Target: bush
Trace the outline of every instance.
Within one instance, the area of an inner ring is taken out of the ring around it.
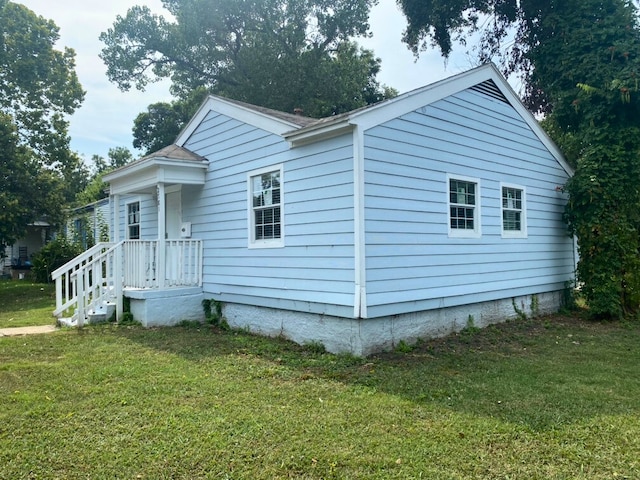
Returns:
[[[65,237],[61,236],[50,242],[37,253],[33,259],[32,273],[36,282],[41,283],[51,283],[51,273],[78,255],[82,253],[83,249],[78,243],[72,242]]]

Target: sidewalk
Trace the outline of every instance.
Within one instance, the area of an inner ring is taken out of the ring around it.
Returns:
[[[9,328],[0,328],[0,337],[7,336],[14,336],[36,334],[49,333],[57,330],[56,326],[52,325],[46,325],[42,326],[17,327]]]

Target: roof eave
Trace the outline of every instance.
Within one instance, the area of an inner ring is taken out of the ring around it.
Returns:
[[[350,121],[350,117],[346,117],[336,122],[327,123],[316,125],[295,131],[289,132],[283,135],[285,139],[289,142],[292,147],[295,147],[335,137],[352,132],[355,126]]]

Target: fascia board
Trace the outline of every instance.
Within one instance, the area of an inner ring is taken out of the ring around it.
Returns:
[[[472,87],[487,80],[493,80],[515,110],[528,125],[539,139],[569,176],[574,175],[574,170],[568,163],[560,150],[532,114],[525,106],[506,80],[493,64],[487,64],[475,69],[412,91],[383,103],[355,113],[350,116],[350,121],[365,130],[381,124],[420,108]]]
[[[185,161],[160,157],[153,157],[141,162],[135,162],[129,165],[126,165],[119,169],[104,176],[103,180],[108,183],[121,178],[137,174],[137,173],[147,169],[159,166],[177,166],[181,168],[190,168],[206,169],[209,163],[206,159],[201,162]]]
[[[348,117],[336,123],[329,123],[317,126],[316,128],[307,129],[299,134],[296,132],[289,132],[285,137],[289,142],[292,147],[296,147],[322,140],[324,140],[338,136],[347,133],[352,132],[354,128],[353,124],[349,122],[349,118]]]
[[[567,161],[559,148],[556,144],[542,127],[538,121],[534,116],[524,105],[518,96],[503,76],[496,71],[497,75],[493,80],[508,100],[511,105],[532,130],[533,132],[549,151],[563,169],[570,177],[574,175],[575,171]]]
[[[425,106],[472,87],[486,80],[501,76],[492,64],[487,64],[482,66],[411,91],[394,98],[353,114],[351,118],[352,122],[356,123],[365,130],[381,124]]]
[[[255,110],[225,100],[224,98],[210,95],[203,103],[196,113],[183,129],[178,136],[174,143],[179,146],[183,147],[197,128],[204,120],[211,110],[255,127],[277,135],[281,135],[294,129],[300,128],[300,126]]]

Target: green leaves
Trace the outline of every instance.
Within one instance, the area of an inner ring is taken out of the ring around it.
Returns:
[[[175,19],[173,23],[153,14],[145,7],[132,7],[125,17],[118,17],[112,28],[99,37],[106,44],[101,56],[108,68],[108,78],[125,91],[133,86],[142,90],[148,83],[169,77],[172,82],[172,93],[184,101],[195,88],[202,87],[213,93],[258,105],[288,112],[300,107],[309,116],[325,116],[357,108],[395,93],[375,81],[381,62],[369,51],[363,50],[349,42],[351,38],[368,34],[368,16],[372,0],[277,0],[255,1],[221,0],[168,0],[163,3]],[[174,117],[177,105],[156,105],[136,123],[136,129],[145,130],[149,122],[162,131],[154,111],[161,108]],[[158,143],[147,138],[145,146]]]
[[[84,97],[84,93],[75,73],[75,54],[72,49],[56,50],[54,46],[59,37],[58,28],[52,21],[39,17],[22,5],[10,2],[2,2],[0,6],[0,35],[3,39],[0,45],[0,111],[10,115],[17,126],[21,136],[21,142],[33,148],[42,160],[50,165],[55,163],[60,148],[68,149],[67,122],[64,117],[74,112],[80,105]]]
[[[81,104],[84,94],[75,72],[74,53],[72,49],[56,50],[54,46],[59,37],[58,28],[53,22],[40,17],[22,5],[0,0],[0,247],[11,243],[24,234],[28,223],[45,217],[51,224],[60,223],[65,203],[73,198],[77,189],[81,189],[85,181],[85,171],[79,158],[70,151],[67,116],[73,113]]]

